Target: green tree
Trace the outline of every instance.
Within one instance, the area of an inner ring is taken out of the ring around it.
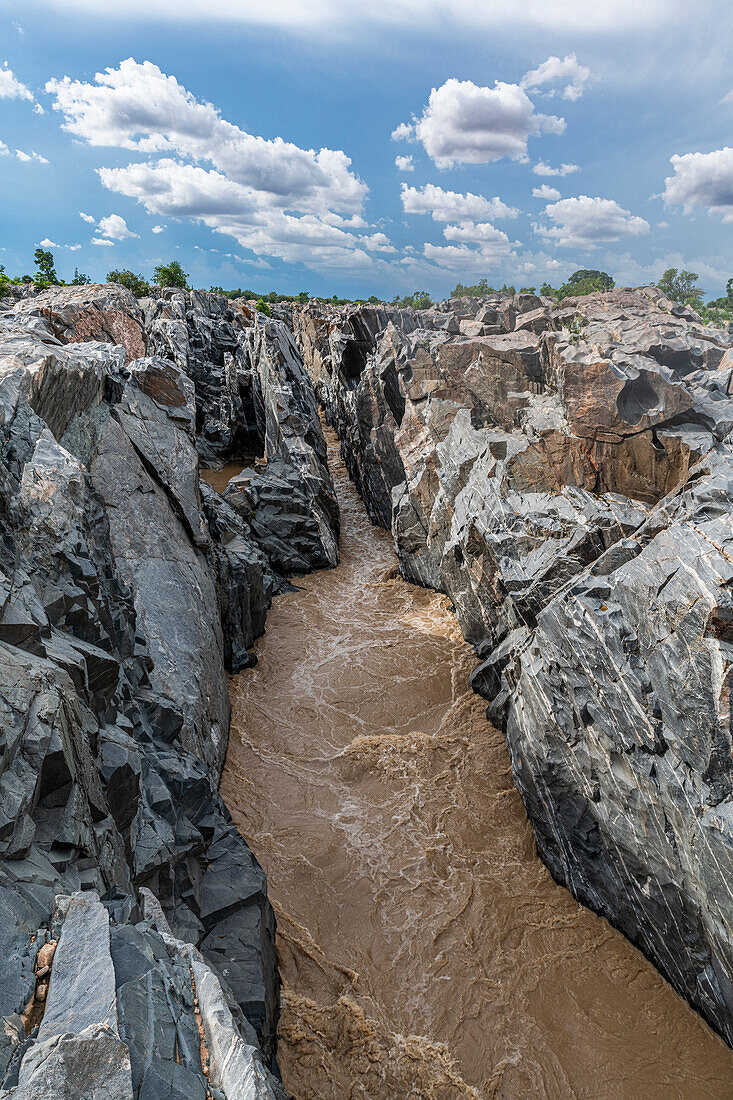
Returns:
[[[497,292],[489,285],[487,280],[484,276],[476,285],[465,285],[459,282],[451,293],[451,297],[486,297]]]
[[[255,307],[257,311],[269,316],[271,315],[270,305],[264,299],[260,298],[256,303]]]
[[[733,310],[733,278],[729,278],[726,284],[726,295],[712,300],[708,303],[708,306],[720,309],[726,309]]]
[[[46,286],[55,285],[59,285],[59,281],[54,264],[54,258],[52,252],[36,247],[34,254],[34,262],[37,269],[37,273],[35,281],[40,285]]]
[[[107,273],[107,281],[117,283],[130,290],[138,298],[147,296],[150,292],[150,287],[146,280],[140,275],[138,275],[129,270],[125,269],[121,270],[114,270]]]
[[[608,273],[594,269],[579,269],[570,276],[566,282],[559,287],[552,287],[547,281],[540,286],[540,294],[560,300],[569,297],[576,297],[609,290],[615,286],[615,281]]]
[[[429,309],[433,303],[429,292],[425,291],[416,291],[412,294],[401,298],[397,296],[393,299],[392,304],[400,308]]]
[[[153,280],[157,285],[165,287],[172,287],[185,290],[189,289],[188,281],[188,275],[183,270],[181,265],[176,259],[165,265],[160,265],[155,268],[153,276]]]
[[[615,281],[608,273],[595,269],[579,269],[568,278],[565,288],[579,288],[574,293],[579,294],[585,294],[597,291],[605,291],[615,288]]]
[[[301,291],[298,295],[298,301],[302,304],[306,304],[310,299],[309,293],[305,291]]]
[[[698,309],[703,305],[702,296],[704,292],[697,284],[698,274],[687,270],[679,270],[675,268],[668,268],[655,284],[668,298],[677,303],[690,305],[693,309]]]
[[[74,276],[71,282],[71,285],[87,285],[91,283],[90,277],[84,273],[79,271],[77,267],[75,267]]]

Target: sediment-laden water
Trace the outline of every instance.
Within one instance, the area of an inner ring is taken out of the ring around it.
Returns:
[[[389,534],[372,527],[330,440],[332,467],[342,507],[340,567],[296,580],[300,591],[277,598],[256,648],[259,664],[232,679],[233,729],[221,790],[236,822],[265,869],[278,919],[278,949],[284,984],[279,1054],[284,1081],[298,1100],[494,1097],[609,1100],[730,1098],[733,1088],[733,1055],[623,937],[556,886],[536,856],[532,833],[511,779],[505,741],[486,721],[484,703],[466,688],[474,660],[443,597],[406,584],[398,577]]]

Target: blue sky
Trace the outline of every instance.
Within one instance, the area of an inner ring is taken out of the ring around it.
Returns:
[[[51,240],[60,276],[70,278],[76,265],[96,280],[123,266],[150,276],[155,264],[177,258],[196,284],[322,294],[390,296],[423,287],[442,297],[458,282],[558,283],[577,267],[602,267],[624,284],[647,283],[668,266],[693,268],[707,293],[720,294],[733,267],[733,6],[713,0],[541,0],[225,0],[0,0],[0,260],[11,273],[31,271],[34,247]]]

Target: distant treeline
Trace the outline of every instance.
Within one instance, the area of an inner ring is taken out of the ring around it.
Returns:
[[[493,294],[535,293],[560,301],[564,299],[612,289],[616,285],[613,277],[606,272],[594,269],[579,269],[557,288],[546,282],[539,287],[504,285],[495,289],[484,277],[475,285],[456,284],[450,297],[487,297]],[[733,323],[733,278],[728,279],[724,296],[704,302],[704,291],[698,284],[698,275],[691,271],[668,268],[655,285],[672,301],[692,307],[705,322],[717,324]],[[71,283],[66,284],[57,276],[53,253],[40,247],[34,253],[35,274],[10,277],[0,263],[0,295],[4,285],[32,284],[41,289],[56,285],[86,285],[92,280],[76,268]],[[274,289],[265,294],[245,287],[227,290],[220,286],[211,286],[210,290],[231,300],[241,298],[255,301],[257,309],[269,315],[271,305],[286,302],[306,303],[312,299],[306,290],[295,295],[278,293]],[[177,260],[155,267],[152,285],[190,289],[189,276]],[[107,272],[107,280],[126,286],[137,298],[150,295],[151,285],[142,275],[124,269]],[[428,291],[416,291],[410,295],[394,297],[389,304],[399,308],[428,309],[434,303]],[[330,297],[319,296],[318,301],[336,305],[361,304],[385,304],[385,300],[373,295],[367,298],[345,298],[334,295]]]

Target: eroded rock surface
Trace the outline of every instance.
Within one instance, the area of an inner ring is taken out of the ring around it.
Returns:
[[[280,1096],[273,1077],[278,991],[272,914],[264,874],[228,816],[217,790],[228,741],[230,711],[225,673],[249,664],[248,648],[262,631],[272,595],[293,567],[306,569],[336,561],[338,518],[312,386],[287,330],[211,296],[163,292],[143,310],[127,290],[112,286],[55,289],[33,297],[6,299],[0,312],[0,944],[4,960],[0,992],[0,1085],[14,1096],[195,1097],[209,1095],[201,1044],[214,1044],[218,1098]],[[199,479],[199,454],[249,458],[253,439],[264,492],[277,475],[288,482],[288,500],[273,493],[244,517]],[[270,531],[287,505],[286,524],[298,493],[298,561],[277,554],[260,532],[265,509]],[[169,936],[197,953],[174,950],[140,914],[142,890],[155,900]],[[195,993],[199,979],[208,986],[208,1017]],[[256,392],[257,413],[249,423],[242,402]],[[38,951],[59,940],[50,969]]]
[[[373,521],[391,528],[404,577],[450,595],[463,630],[481,659],[472,683],[489,701],[489,716],[506,727],[515,778],[532,821],[540,852],[557,879],[624,931],[727,1039],[733,1043],[733,816],[729,686],[731,651],[730,610],[733,333],[704,326],[691,310],[673,305],[654,287],[555,302],[532,295],[454,300],[425,311],[294,306],[291,319],[307,365]]]

